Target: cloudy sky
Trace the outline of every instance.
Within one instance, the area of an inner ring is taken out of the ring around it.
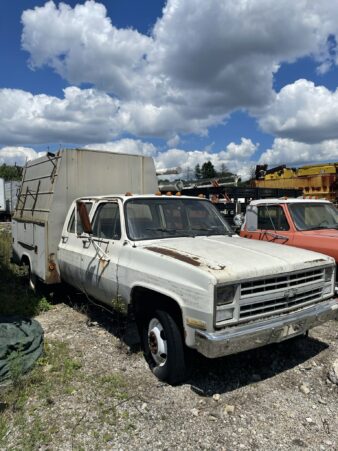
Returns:
[[[0,0],[0,54],[2,62],[0,74],[0,163],[21,164],[47,150],[53,151],[66,146],[77,146],[153,155],[159,168],[181,165],[184,172],[209,159],[218,167],[224,164],[244,177],[256,163],[297,165],[314,161],[338,160],[338,55],[337,50],[338,28],[338,0],[280,0],[276,2],[269,0],[128,0],[81,1]]]

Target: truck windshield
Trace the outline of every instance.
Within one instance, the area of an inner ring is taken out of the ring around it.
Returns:
[[[215,207],[208,201],[197,199],[175,198],[168,198],[160,197],[158,198],[141,198],[128,200],[125,205],[125,211],[127,231],[129,238],[135,241],[142,240],[188,236],[225,235],[233,235],[232,229],[220,215]]]
[[[289,204],[289,209],[294,222],[297,229],[302,231],[309,230],[338,228],[338,210],[333,204],[327,203],[296,203],[294,204]]]

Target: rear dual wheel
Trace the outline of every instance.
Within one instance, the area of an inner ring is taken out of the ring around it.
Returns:
[[[23,267],[25,268],[25,272],[27,272],[28,284],[29,288],[33,291],[34,294],[37,294],[39,290],[39,282],[38,278],[32,271],[30,263],[26,260],[23,263]]]
[[[152,371],[159,379],[167,382],[173,385],[184,381],[187,376],[187,369],[185,351],[185,347],[180,329],[173,316],[167,312],[162,310],[157,310],[147,315],[143,322],[142,333],[142,338],[145,357]]]

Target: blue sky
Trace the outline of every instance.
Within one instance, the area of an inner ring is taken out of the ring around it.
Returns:
[[[179,165],[185,171],[209,159],[217,166],[224,164],[244,177],[256,163],[300,165],[307,162],[338,160],[338,110],[336,37],[338,33],[338,9],[332,1],[324,0],[320,2],[281,0],[277,5],[267,0],[238,1],[224,0],[171,0],[167,2],[158,0],[64,1],[27,0],[23,1],[1,0],[0,5],[0,53],[3,62],[0,74],[1,121],[0,128],[0,162],[21,164],[27,159],[35,158],[47,149],[52,151],[64,146],[84,146],[152,155],[159,167]]]

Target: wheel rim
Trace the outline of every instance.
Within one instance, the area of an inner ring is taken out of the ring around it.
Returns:
[[[161,323],[157,318],[153,318],[149,323],[148,330],[148,341],[149,349],[151,353],[153,359],[158,366],[164,366],[167,360],[167,341],[164,329]]]
[[[34,293],[36,289],[36,276],[33,274],[32,274],[30,265],[28,265],[28,269],[29,285],[30,288]]]

